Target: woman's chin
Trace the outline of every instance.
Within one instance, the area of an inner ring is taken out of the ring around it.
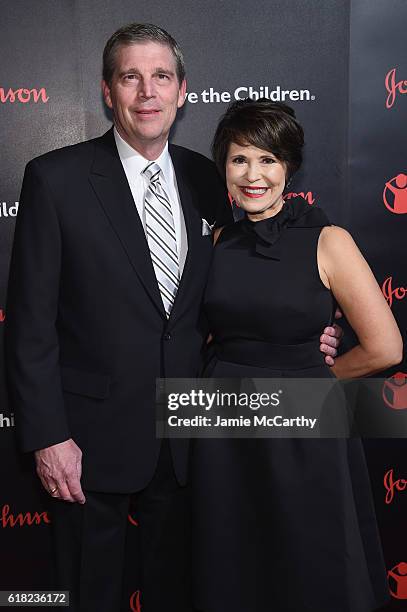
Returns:
[[[284,199],[280,198],[276,201],[263,201],[263,202],[254,200],[253,202],[246,200],[242,202],[235,200],[237,204],[246,214],[258,216],[266,218],[270,216],[274,216],[281,208],[283,204],[283,200]]]
[[[269,203],[251,202],[237,202],[237,205],[245,212],[251,214],[259,214],[266,211],[269,207],[270,205]]]

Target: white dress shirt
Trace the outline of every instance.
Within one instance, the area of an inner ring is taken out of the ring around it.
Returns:
[[[120,135],[114,127],[114,136],[120,159],[122,164],[128,181],[135,205],[139,214],[145,233],[146,231],[145,215],[144,206],[144,198],[149,182],[148,178],[141,173],[150,161],[154,161],[160,166],[161,170],[160,182],[163,188],[169,197],[174,220],[174,226],[176,235],[180,272],[180,276],[184,268],[188,248],[186,227],[177,186],[175,173],[170,155],[168,149],[168,141],[160,156],[155,160],[149,160],[145,158],[128,144]]]

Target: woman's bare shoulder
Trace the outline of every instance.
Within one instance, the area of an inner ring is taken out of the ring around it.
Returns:
[[[340,250],[342,252],[356,249],[356,244],[350,232],[339,226],[331,225],[329,226],[325,226],[321,231],[319,242],[319,247],[325,252],[335,254]]]

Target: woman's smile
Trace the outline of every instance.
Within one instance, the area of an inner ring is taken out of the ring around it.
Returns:
[[[244,185],[243,184],[240,188],[240,189],[245,196],[252,198],[259,198],[263,196],[267,191],[270,188],[266,187],[256,187]]]

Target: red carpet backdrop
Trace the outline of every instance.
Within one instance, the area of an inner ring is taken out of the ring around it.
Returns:
[[[333,222],[350,229],[369,261],[405,337],[407,314],[406,230],[407,226],[407,161],[405,153],[407,114],[407,47],[405,31],[407,4],[402,0],[257,0],[228,3],[214,0],[195,2],[176,0],[166,5],[159,1],[45,0],[33,3],[17,0],[2,3],[0,90],[0,131],[2,151],[0,194],[0,349],[7,317],[5,306],[9,262],[24,166],[31,158],[56,148],[100,135],[110,127],[111,121],[100,92],[102,48],[112,32],[129,21],[153,22],[170,31],[183,47],[187,63],[188,101],[180,113],[172,135],[172,141],[209,155],[210,140],[219,117],[232,99],[264,96],[292,104],[306,131],[305,164],[292,185],[292,193],[302,193],[312,206],[315,202],[324,208]],[[0,353],[0,458],[2,469],[0,496],[0,590],[53,588],[50,534],[51,515],[47,511],[47,498],[34,474],[32,458],[19,455],[16,449],[14,419],[7,400],[2,349]],[[369,440],[365,443],[392,595],[390,610],[407,610],[407,543],[405,520],[407,505],[407,466],[404,440]],[[383,388],[383,410],[407,410],[407,361],[385,373],[388,379]],[[129,514],[128,567],[126,581],[128,610],[139,611],[138,581],[132,561],[132,538],[137,538],[137,514]],[[105,312],[105,317],[116,317],[116,312]]]

